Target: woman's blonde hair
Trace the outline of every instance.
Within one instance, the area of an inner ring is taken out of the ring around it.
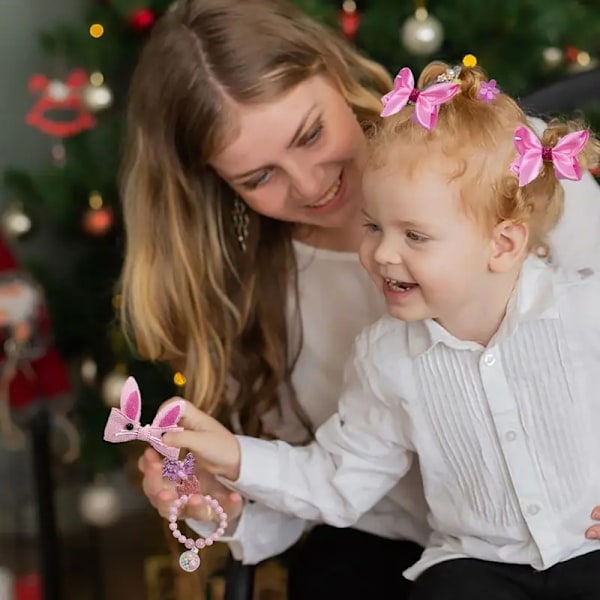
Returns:
[[[399,168],[412,173],[425,161],[441,152],[451,166],[449,180],[461,179],[461,196],[462,208],[488,231],[504,220],[527,224],[529,231],[529,250],[543,249],[547,254],[546,235],[558,224],[563,208],[564,192],[555,174],[552,163],[546,161],[539,176],[527,185],[519,188],[517,176],[510,172],[510,165],[517,156],[514,141],[516,127],[530,125],[524,112],[511,97],[501,92],[488,104],[478,97],[487,78],[479,67],[462,67],[456,81],[460,86],[460,92],[440,107],[437,125],[431,132],[413,121],[414,105],[408,105],[395,115],[383,119],[369,132],[370,168]],[[549,122],[540,139],[543,146],[554,147],[562,136],[585,127],[581,122],[554,120]],[[452,71],[449,65],[435,61],[424,68],[416,86],[422,90],[444,78]],[[579,157],[583,171],[598,163],[600,144],[592,135]],[[394,163],[395,149],[406,148],[402,155],[402,164]]]
[[[179,0],[157,23],[137,65],[131,85],[128,112],[128,133],[122,191],[127,244],[122,281],[122,319],[126,331],[145,359],[168,362],[185,372],[187,398],[208,412],[225,406],[235,412],[245,433],[261,434],[261,417],[277,405],[282,385],[290,386],[290,373],[299,348],[289,348],[285,324],[289,290],[296,290],[296,263],[291,242],[292,225],[249,211],[247,251],[240,250],[232,222],[235,194],[208,163],[219,150],[232,121],[231,102],[248,105],[274,101],[313,75],[324,74],[334,81],[364,127],[376,119],[381,109],[380,96],[391,88],[391,80],[383,68],[355,53],[342,39],[283,0]],[[234,403],[224,401],[229,376],[237,383]]]

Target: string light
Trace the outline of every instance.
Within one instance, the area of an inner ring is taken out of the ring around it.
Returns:
[[[90,36],[97,39],[100,38],[104,33],[104,28],[101,24],[97,23],[95,23],[90,26],[89,30]]]
[[[471,68],[476,66],[478,62],[476,56],[472,54],[466,54],[463,58],[462,62],[465,67],[469,67]]]
[[[183,387],[186,383],[186,379],[184,375],[184,374],[179,371],[178,371],[174,374],[173,378],[173,382],[179,387]]]

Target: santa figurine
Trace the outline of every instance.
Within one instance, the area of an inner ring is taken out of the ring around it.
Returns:
[[[13,422],[11,415],[14,411],[23,411],[37,402],[54,399],[69,392],[70,387],[65,364],[51,343],[50,322],[41,289],[19,266],[15,257],[5,240],[0,235],[0,436],[6,445],[16,447],[22,446],[22,433]]]

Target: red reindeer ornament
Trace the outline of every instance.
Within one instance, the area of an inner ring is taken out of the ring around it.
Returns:
[[[26,123],[49,135],[60,138],[71,137],[94,127],[96,122],[93,116],[85,107],[82,101],[81,91],[88,83],[88,77],[85,71],[79,69],[71,72],[66,81],[56,80],[50,80],[44,75],[34,75],[29,82],[29,91],[41,95],[26,116]],[[55,120],[55,114],[65,116],[65,119]]]

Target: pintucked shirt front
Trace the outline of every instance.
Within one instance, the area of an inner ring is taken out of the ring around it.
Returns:
[[[433,531],[421,560],[404,574],[412,580],[431,565],[452,558],[472,557],[492,561],[528,564],[539,570],[598,548],[597,543],[584,538],[592,507],[600,501],[600,470],[594,465],[600,453],[600,307],[600,278],[592,273],[569,273],[552,269],[536,258],[526,260],[502,325],[486,348],[476,343],[456,339],[434,321],[406,323],[385,316],[357,338],[354,356],[346,368],[346,383],[338,411],[317,432],[317,442],[301,448],[239,436],[242,452],[241,476],[233,485],[243,494],[279,510],[341,526],[351,525],[398,482],[418,456]]]

